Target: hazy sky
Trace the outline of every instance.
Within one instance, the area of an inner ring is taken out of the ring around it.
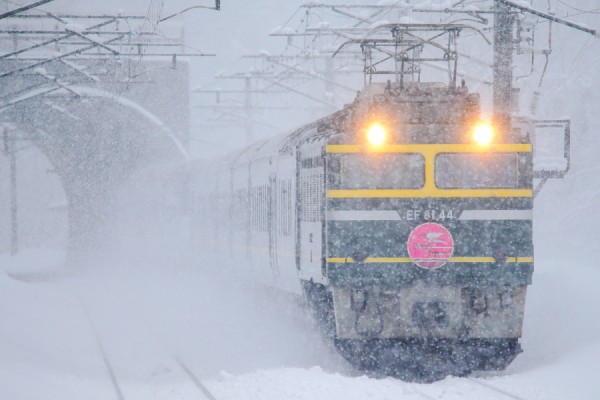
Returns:
[[[273,54],[279,53],[285,46],[284,38],[268,37],[269,32],[285,23],[306,0],[222,0],[220,12],[203,9],[194,9],[170,21],[182,24],[185,31],[186,43],[190,52],[199,51],[207,53],[215,53],[217,57],[191,58],[190,86],[206,85],[214,81],[214,76],[221,71],[230,73],[247,71],[249,67],[247,63],[239,61],[240,56],[266,50]],[[558,82],[565,82],[564,76],[577,60],[577,65],[587,57],[592,57],[600,42],[589,35],[554,25],[552,38],[554,46],[544,84],[547,89],[546,94],[553,90]],[[129,0],[125,2],[116,0],[56,0],[42,8],[77,13],[115,13],[120,9],[128,14],[147,15],[151,0]],[[584,14],[576,9],[588,10],[597,8],[599,0],[571,0],[567,2],[553,2],[555,14],[596,27],[598,20],[598,14]],[[166,0],[162,15],[169,15],[194,5],[214,5],[213,0]],[[527,98],[537,85],[538,77],[527,79],[521,79],[518,83],[522,90],[523,104],[527,104]],[[550,116],[556,112],[553,103],[547,95],[541,99],[540,107],[543,112],[546,107]],[[533,6],[547,12],[548,4],[546,0],[533,0]],[[490,87],[468,82],[469,89],[484,92]],[[192,110],[192,125],[196,124],[199,113]],[[160,30],[166,31],[171,28],[166,23],[158,25]],[[536,40],[542,45],[546,38],[541,34]],[[214,134],[204,132],[197,132],[212,138]],[[426,0],[427,4],[440,2],[435,0]],[[589,79],[588,75],[582,74],[580,79]],[[346,75],[337,79],[349,79]],[[273,115],[265,117],[272,121]],[[296,19],[300,19],[300,14],[296,14]],[[294,101],[303,99],[292,97]],[[17,0],[25,4],[26,0]],[[15,3],[13,0],[4,4]],[[236,131],[244,128],[235,127]],[[216,85],[224,85],[221,81]],[[193,101],[199,97],[194,95]],[[350,3],[357,1],[344,1]],[[355,82],[344,82],[350,84]]]

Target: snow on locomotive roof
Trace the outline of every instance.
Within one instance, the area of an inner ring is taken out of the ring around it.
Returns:
[[[358,96],[359,99],[367,99],[375,96],[384,94],[388,83],[382,82],[378,82],[374,83],[371,83],[365,86]],[[404,88],[408,90],[413,89],[417,89],[424,90],[447,89],[448,87],[446,84],[438,82],[407,82],[403,84]]]

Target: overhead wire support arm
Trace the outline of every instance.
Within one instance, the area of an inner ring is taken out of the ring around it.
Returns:
[[[303,70],[296,66],[289,65],[284,63],[268,57],[264,57],[265,60],[273,64],[281,67],[290,71],[326,82],[338,87],[355,93],[355,89],[338,83],[321,76],[318,74]]]
[[[410,9],[410,5],[409,7],[396,4],[388,5],[390,4],[356,4],[352,5],[344,4],[328,4],[314,2],[306,3],[299,7],[309,9],[314,8],[326,8],[333,9],[331,8],[346,9],[388,9],[401,8]]]
[[[19,30],[9,29],[7,30],[0,30],[0,34],[12,35],[15,34],[45,35],[50,35],[54,34],[59,35],[64,35],[66,31],[60,30]],[[120,30],[114,30],[110,31],[106,30],[85,30],[84,32],[87,34],[100,35],[108,35],[127,34],[131,34],[131,32],[124,31]],[[141,36],[155,36],[155,34],[151,32],[141,31],[143,32],[137,32],[136,35]],[[73,32],[71,36],[75,35]]]
[[[48,3],[53,1],[55,0],[42,0],[26,5],[10,11],[0,14],[0,19],[5,19],[3,18],[11,17],[23,12]]]
[[[215,0],[215,5],[216,6],[212,7],[201,5],[191,6],[184,9],[178,12],[165,17],[158,20],[158,22],[162,22],[182,14],[190,10],[195,9],[206,9],[220,11],[220,0]]]
[[[2,78],[35,68],[45,64],[53,62],[76,54],[80,54],[97,47],[96,45],[91,45],[76,50],[61,54],[57,56],[44,59],[42,61],[29,65],[5,72],[0,74],[0,78]],[[122,39],[124,35],[103,42],[105,45]]]
[[[412,31],[451,31],[449,30],[459,31],[462,29],[471,29],[478,33],[489,45],[491,42],[482,31],[472,26],[461,24],[384,24],[376,27],[366,32],[363,39],[351,39],[341,44],[333,54],[332,57],[335,57],[342,49],[351,44],[364,44],[369,42],[388,43],[394,43],[394,40],[390,39],[369,39],[368,36],[381,29],[390,29],[408,34],[412,37],[417,39],[420,44],[428,44],[438,48],[440,45],[430,41],[434,39],[425,40],[409,33]]]
[[[75,30],[69,29],[67,27],[66,31],[75,35],[85,40],[114,54],[118,56],[119,52],[107,46],[101,42],[93,39],[87,36],[82,32],[79,32]]]
[[[397,4],[357,4],[351,5],[333,4],[305,3],[300,7],[309,9],[316,8],[327,8],[337,12],[341,9],[372,9],[381,10],[406,9],[415,12],[425,12],[438,13],[442,12],[447,13],[459,13],[472,15],[473,14],[494,14],[494,11],[488,10],[472,10],[456,8],[446,8],[442,9],[428,8],[421,8]]]
[[[202,89],[193,89],[191,93],[200,93],[223,94],[232,94],[249,93],[247,92],[254,93],[258,93],[262,94],[269,93],[286,93],[288,92],[283,90],[279,91],[274,91],[268,90],[270,91],[256,89],[250,90],[234,90]]]
[[[7,109],[15,105],[29,100],[36,97],[40,97],[62,89],[58,86],[54,86],[49,88],[45,88],[38,90],[26,95],[18,97],[12,100],[5,103],[0,103],[0,113]]]
[[[99,19],[120,19],[143,20],[147,17],[139,15],[125,15],[121,14],[113,15],[90,15],[68,14],[62,14],[52,13],[49,17],[47,11],[45,15],[37,14],[26,14],[10,16],[13,18],[26,19],[46,19],[50,17],[52,18],[69,19],[84,19],[88,20]]]
[[[77,98],[81,97],[80,96],[80,95],[77,91],[73,89],[68,85],[63,82],[62,82],[56,77],[48,74],[42,69],[37,69],[35,72],[39,75],[43,77],[63,89],[69,92],[75,96]]]
[[[371,21],[370,20],[353,14],[342,10],[336,7],[332,7],[331,9],[335,12],[348,17],[355,19],[360,22],[363,23],[371,23]]]
[[[600,32],[597,30],[591,29],[576,23],[557,17],[547,13],[541,12],[536,10],[508,0],[494,0],[499,3],[542,18],[585,32],[590,34],[600,39]]]
[[[50,39],[40,43],[11,52],[0,56],[0,60],[6,58],[12,57],[25,52],[38,48],[46,46],[50,44],[55,43],[62,40],[67,39],[75,35],[73,31],[51,39]],[[93,29],[97,29],[110,24],[114,22],[114,20],[109,20],[95,25],[86,29],[84,33],[88,31]]]
[[[35,10],[44,14],[42,15],[20,14],[18,14],[11,17],[13,18],[22,18],[26,17],[35,16],[42,18],[48,18],[53,19],[61,23],[66,24],[68,23],[64,20],[64,19],[57,15],[57,14],[46,11],[40,10]]]

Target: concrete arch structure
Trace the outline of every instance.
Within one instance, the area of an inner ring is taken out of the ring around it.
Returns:
[[[1,121],[10,121],[14,129],[12,135],[29,140],[37,145],[50,161],[63,184],[68,203],[69,235],[69,264],[85,261],[86,256],[104,240],[106,233],[102,231],[102,224],[111,214],[112,195],[134,172],[159,162],[188,160],[188,156],[184,143],[158,116],[143,105],[125,96],[93,87],[81,86],[69,86],[73,93],[58,91],[50,95],[31,97],[4,110],[0,115]]]

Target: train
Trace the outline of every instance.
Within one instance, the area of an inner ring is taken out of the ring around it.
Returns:
[[[225,250],[230,260],[232,273],[286,293],[301,296],[325,334],[349,363],[359,370],[385,374],[411,381],[431,382],[449,375],[463,376],[478,370],[503,370],[519,355],[527,287],[531,284],[534,266],[532,233],[533,175],[531,132],[498,119],[487,120],[482,117],[479,94],[469,92],[467,85],[413,82],[386,82],[368,83],[349,105],[294,132],[258,142],[222,160],[197,166],[192,183],[194,241]]]

